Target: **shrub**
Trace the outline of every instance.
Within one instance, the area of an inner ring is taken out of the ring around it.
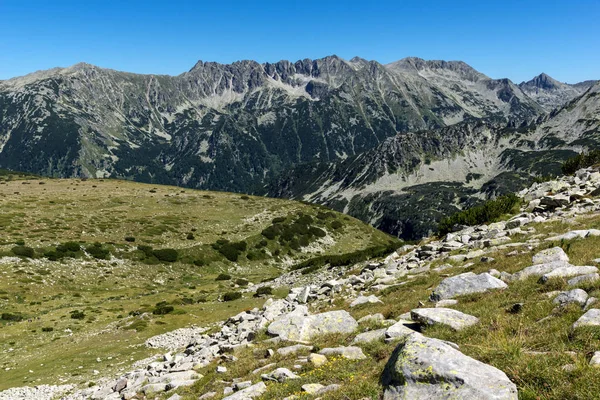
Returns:
[[[276,224],[281,223],[285,221],[285,217],[277,217],[272,220],[272,224]]]
[[[213,244],[213,248],[217,250],[226,258],[230,261],[235,262],[237,261],[239,257],[242,252],[246,251],[247,247],[247,242],[243,241],[237,242],[227,242],[220,244],[218,240],[217,243]]]
[[[52,327],[42,327],[41,330],[43,332],[51,332],[55,329]]]
[[[193,260],[193,264],[196,266],[200,266],[198,267],[204,266],[208,264],[207,261],[201,258]]]
[[[18,256],[30,258],[34,257],[35,252],[33,248],[27,246],[19,245],[20,246],[16,246],[11,249],[12,253]]]
[[[249,200],[250,198],[250,197],[246,195],[242,195],[240,198],[243,200]]]
[[[87,247],[86,250],[91,256],[97,259],[102,259],[106,260],[110,258],[110,251],[102,246],[103,245],[97,242],[92,245]]]
[[[563,163],[562,168],[563,173],[567,174],[571,174],[575,173],[578,169],[585,168],[592,166],[596,164],[600,163],[600,150],[594,150],[587,153],[583,152],[578,155],[568,159]]]
[[[57,251],[62,252],[77,252],[81,250],[81,248],[80,244],[76,242],[70,241],[71,242],[66,242],[58,246],[57,247]]]
[[[186,239],[189,240],[194,240],[195,238],[194,234],[190,232],[189,234],[188,232]]]
[[[249,284],[249,281],[245,279],[241,278],[239,278],[235,280],[235,282],[237,285],[245,287],[246,286]]]
[[[174,307],[170,305],[163,301],[156,304],[156,305],[152,312],[156,315],[165,315],[170,313],[174,311]]]
[[[135,242],[135,237],[129,236],[127,236],[123,239],[127,242]]]
[[[2,313],[0,317],[0,319],[4,320],[5,321],[11,321],[16,322],[20,321],[24,319],[24,317],[22,314],[18,313],[10,313],[6,312],[8,313]]]
[[[153,257],[153,249],[151,246],[145,245],[139,245],[136,248],[144,253],[146,257]]]
[[[520,202],[520,198],[514,194],[509,194],[496,199],[487,201],[480,205],[456,213],[449,217],[443,219],[438,226],[438,230],[440,235],[448,233],[457,225],[465,225],[472,226],[492,222],[504,214],[512,212],[514,208]]]
[[[70,318],[79,320],[83,320],[85,318],[85,314],[83,311],[75,310],[70,312]]]
[[[264,295],[272,295],[272,287],[268,286],[264,286],[257,289],[255,295],[253,296],[258,297]]]
[[[331,227],[335,230],[337,230],[343,227],[343,225],[340,221],[336,220],[331,223]]]
[[[25,241],[21,239],[20,239],[16,241],[15,240],[15,245],[17,245],[21,246],[25,245]]]
[[[243,295],[239,292],[228,292],[223,295],[223,300],[226,301],[233,301],[241,298],[242,296]]]
[[[231,275],[223,273],[220,273],[215,280],[218,281],[232,280],[231,279]]]
[[[161,249],[155,250],[151,253],[160,261],[167,262],[173,262],[177,261],[178,257],[178,253],[177,250],[168,248],[166,249]]]

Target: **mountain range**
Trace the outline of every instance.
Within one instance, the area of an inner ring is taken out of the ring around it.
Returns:
[[[348,61],[331,55],[322,59],[262,63],[243,61],[227,64],[199,61],[192,69],[178,76],[144,75],[121,72],[84,64],[38,72],[0,82],[0,167],[58,177],[112,177],[206,189],[233,191],[302,199],[327,205],[360,218],[392,234],[409,239],[426,235],[442,216],[486,198],[527,185],[537,176],[558,174],[561,162],[575,153],[598,145],[599,110],[597,80],[572,85],[561,83],[544,74],[518,85],[507,79],[492,79],[460,61],[428,61],[411,57],[386,65],[356,57]]]

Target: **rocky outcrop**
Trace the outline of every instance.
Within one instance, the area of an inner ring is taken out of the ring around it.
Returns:
[[[467,356],[441,340],[429,338],[415,334],[408,337],[405,342],[399,345],[385,367],[382,378],[382,382],[385,387],[384,400],[393,400],[410,399],[419,400],[442,399],[489,400],[517,400],[517,388],[502,371]]]

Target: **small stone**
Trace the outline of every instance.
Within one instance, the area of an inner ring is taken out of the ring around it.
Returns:
[[[276,381],[281,383],[291,379],[297,379],[300,377],[294,373],[286,368],[278,368],[270,373],[261,375],[262,380],[267,380]]]
[[[316,368],[317,367],[324,365],[328,360],[326,356],[320,354],[312,353],[311,353],[308,358],[309,362],[313,364]]]
[[[227,372],[227,368],[224,366],[217,366],[216,371],[218,373],[225,373]]]
[[[353,301],[350,305],[351,308],[364,304],[372,304],[383,303],[378,297],[374,295],[369,295],[371,296],[360,296]]]
[[[309,394],[315,394],[325,387],[324,385],[318,384],[306,384],[301,386],[302,390],[303,391]]]
[[[589,364],[592,366],[596,367],[600,367],[600,351],[596,351],[592,357]]]
[[[600,326],[600,309],[590,309],[585,313],[573,324],[572,328],[575,329],[579,327],[587,327],[585,326],[594,327]]]
[[[582,307],[585,306],[588,296],[588,295],[584,290],[580,289],[573,289],[573,290],[562,292],[554,298],[553,303],[558,305],[562,307],[572,303],[576,303]]]

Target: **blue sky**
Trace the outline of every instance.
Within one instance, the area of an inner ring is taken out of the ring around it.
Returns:
[[[321,57],[332,54],[348,59],[357,56],[386,63],[412,55],[428,59],[462,60],[493,78],[507,77],[518,83],[544,71],[560,81],[573,82],[589,79],[600,79],[600,0],[542,1],[535,0],[479,1],[396,0],[392,1],[267,0],[255,1],[154,1],[150,0],[96,1],[0,0],[0,80],[55,66],[68,66],[82,61],[105,67],[132,72],[176,75],[190,69],[198,59],[228,63],[242,59],[253,59],[259,62]]]

